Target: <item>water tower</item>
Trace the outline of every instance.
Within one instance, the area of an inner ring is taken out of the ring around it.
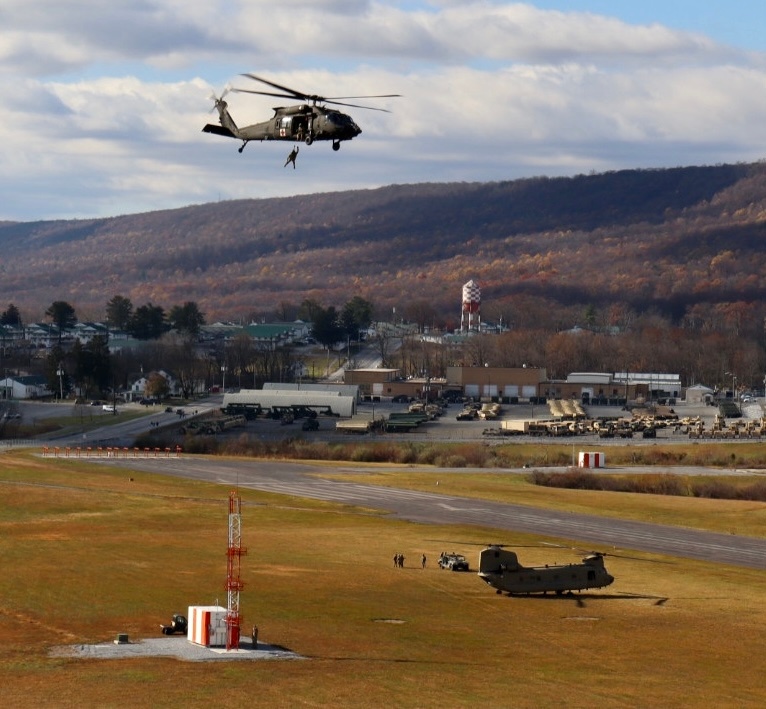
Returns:
[[[462,286],[461,332],[470,331],[477,331],[480,329],[481,317],[480,313],[481,299],[481,294],[479,285],[473,279]]]

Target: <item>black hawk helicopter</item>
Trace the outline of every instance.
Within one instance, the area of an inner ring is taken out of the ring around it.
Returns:
[[[506,550],[500,545],[490,545],[480,552],[479,577],[495,589],[498,594],[505,592],[509,595],[554,592],[558,595],[568,592],[605,587],[613,583],[614,577],[607,572],[604,562],[605,552],[590,552],[583,558],[581,563],[527,567],[520,564],[515,552]]]
[[[328,106],[328,104],[389,112],[385,109],[342,102],[349,99],[385,98],[399,97],[398,94],[366,96],[327,97],[303,93],[252,74],[248,73],[242,75],[279,90],[281,93],[236,88],[226,89],[219,98],[213,94],[214,110],[218,110],[220,125],[208,124],[203,127],[204,132],[242,140],[242,144],[238,149],[241,154],[248,142],[270,140],[302,142],[309,146],[315,141],[332,141],[332,149],[338,151],[342,141],[350,140],[363,132],[350,116]],[[228,110],[228,104],[224,99],[229,90],[239,92],[299,100],[307,103],[284,107],[274,107],[274,116],[268,120],[241,128],[236,125]]]

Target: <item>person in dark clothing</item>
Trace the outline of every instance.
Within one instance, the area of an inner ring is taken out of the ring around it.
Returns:
[[[292,163],[295,170],[296,164],[296,160],[299,150],[299,146],[295,146],[288,156],[287,160],[283,167],[287,167],[288,164]]]

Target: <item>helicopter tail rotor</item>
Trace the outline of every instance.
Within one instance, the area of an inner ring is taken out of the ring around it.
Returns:
[[[227,85],[222,92],[220,96],[216,96],[214,92],[209,97],[213,102],[213,106],[210,110],[210,114],[218,110],[225,109],[228,105],[224,99],[231,92],[232,88],[230,85]]]

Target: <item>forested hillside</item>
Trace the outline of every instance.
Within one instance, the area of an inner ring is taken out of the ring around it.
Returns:
[[[473,277],[482,285],[484,317],[500,317],[517,328],[544,327],[554,330],[584,323],[625,327],[648,311],[689,327],[763,333],[766,291],[766,164],[626,171],[556,179],[538,178],[498,183],[402,185],[370,190],[259,200],[233,201],[107,219],[0,224],[0,303],[16,303],[25,320],[42,320],[45,309],[56,299],[71,302],[81,319],[102,319],[106,302],[117,294],[130,298],[136,306],[148,302],[167,307],[190,300],[198,302],[208,321],[290,313],[290,306],[310,297],[323,305],[340,305],[357,293],[374,303],[381,313],[396,313],[427,324],[454,324],[459,318],[461,285]]]

